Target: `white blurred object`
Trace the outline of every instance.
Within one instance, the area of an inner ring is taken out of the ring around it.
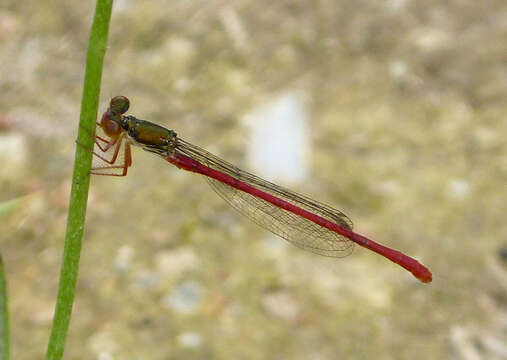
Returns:
[[[449,182],[448,187],[448,191],[451,196],[456,199],[460,200],[464,200],[468,195],[470,191],[470,184],[466,180],[460,179],[454,179]]]
[[[197,283],[193,281],[188,281],[179,285],[172,290],[162,301],[162,305],[178,313],[185,314],[190,314],[196,311],[201,301],[201,297],[202,290],[201,286]]]
[[[166,276],[172,277],[176,277],[185,271],[199,267],[199,259],[191,247],[179,247],[181,248],[158,252],[155,258],[155,263],[158,271]]]
[[[264,308],[267,312],[274,316],[287,321],[296,321],[296,320],[300,314],[301,310],[300,304],[296,300],[289,292],[285,291],[278,291],[264,295],[261,301]]]
[[[3,180],[8,180],[13,181],[19,178],[20,176],[26,169],[28,158],[26,138],[22,134],[12,133],[0,135],[0,160],[2,163],[2,170],[0,178]]]
[[[308,139],[307,118],[301,97],[294,93],[288,92],[267,103],[260,105],[245,116],[245,121],[251,129],[250,143],[248,147],[248,161],[253,172],[268,180],[293,183],[300,181],[307,175],[306,155],[308,146]]]
[[[470,335],[467,330],[460,326],[455,325],[450,328],[450,339],[451,345],[454,351],[457,355],[457,359],[470,360],[481,360],[482,358],[475,347]]]
[[[222,9],[219,13],[219,18],[226,31],[227,35],[231,38],[236,49],[242,51],[248,50],[248,46],[250,42],[249,38],[249,34],[245,31],[245,27],[241,18],[237,12],[233,7],[227,6]]]
[[[123,273],[127,271],[128,271],[129,267],[130,267],[131,261],[135,253],[134,249],[131,246],[127,245],[123,245],[118,249],[116,257],[114,261],[114,267],[117,272]]]
[[[177,340],[180,346],[186,348],[194,348],[198,347],[201,343],[201,337],[198,333],[194,332],[184,332],[177,337]]]

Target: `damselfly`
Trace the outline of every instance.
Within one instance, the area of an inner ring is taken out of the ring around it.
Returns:
[[[132,165],[131,145],[139,146],[149,152],[155,153],[179,168],[204,175],[213,189],[235,209],[261,226],[301,248],[314,253],[331,257],[342,257],[350,254],[355,243],[381,255],[411,272],[416,278],[425,283],[431,282],[432,275],[429,269],[414,259],[396,250],[389,248],[352,231],[352,222],[344,213],[329,206],[270,182],[238,168],[203,149],[183,140],[173,131],[148,121],[125,114],[130,106],[129,100],[123,96],[115,96],[98,124],[102,129],[106,136],[95,136],[95,142],[100,151],[94,151],[95,155],[107,163],[103,166],[92,167],[91,173],[99,175],[126,176],[128,168]],[[112,154],[109,158],[106,153]]]

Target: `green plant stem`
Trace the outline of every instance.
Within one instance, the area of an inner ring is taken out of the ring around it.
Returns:
[[[77,279],[82,239],[84,227],[90,178],[89,174],[92,160],[92,154],[88,149],[93,149],[93,138],[89,135],[94,133],[99,98],[103,61],[107,45],[107,40],[112,7],[112,0],[98,0],[96,7],[88,46],[85,75],[78,135],[78,143],[84,146],[76,146],[76,151],[65,242],[55,313],[46,355],[46,360],[58,360],[62,358],[71,315]]]
[[[7,288],[5,272],[3,260],[0,254],[0,360],[8,360],[9,358],[10,343],[9,334],[9,324],[8,307]]]

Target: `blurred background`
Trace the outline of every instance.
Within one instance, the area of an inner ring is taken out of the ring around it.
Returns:
[[[337,207],[354,221],[356,231],[419,259],[433,271],[433,282],[425,286],[401,268],[358,246],[352,255],[338,261],[303,252],[246,220],[220,199],[200,176],[181,171],[151,154],[134,148],[134,164],[126,178],[93,176],[75,305],[65,355],[69,359],[507,359],[507,190],[507,4],[504,0],[468,1],[361,0],[357,1],[220,1],[121,1],[115,1],[103,76],[100,115],[113,95],[126,95],[132,102],[129,113],[175,130],[184,139],[202,147],[247,170]],[[0,249],[6,265],[9,288],[13,359],[40,359],[46,348],[56,298],[82,89],[85,54],[95,2],[36,2],[5,0],[0,7]]]

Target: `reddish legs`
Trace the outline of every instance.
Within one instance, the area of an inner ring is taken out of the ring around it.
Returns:
[[[91,168],[90,174],[106,176],[126,176],[128,168],[132,165],[131,147],[129,142],[126,138],[126,133],[122,132],[108,140],[100,136],[96,135],[93,136],[88,129],[84,129],[94,138],[94,142],[97,146],[101,153],[92,150],[93,155],[109,165],[103,166],[96,166]],[[118,158],[122,144],[124,144],[123,155],[123,162],[119,164],[115,164]],[[109,159],[104,155],[113,147],[114,147],[113,155]],[[121,173],[114,172],[114,169],[122,169]],[[100,122],[96,125],[102,126]],[[104,144],[100,144],[101,140]]]
[[[113,155],[110,160],[94,151],[93,152],[94,155],[105,162],[111,165],[105,166],[99,166],[91,168],[90,174],[106,176],[126,176],[128,168],[132,165],[132,160],[130,143],[128,141],[124,141],[126,136],[122,134],[119,138],[113,141],[113,146],[116,142]],[[123,163],[115,165],[122,144],[124,144],[124,150]],[[122,169],[122,173],[107,172],[107,170],[112,170],[114,169]],[[98,145],[97,139],[95,142]],[[101,150],[103,149],[99,146],[98,146]],[[112,145],[108,147],[111,148]],[[104,153],[108,150],[104,151]]]

